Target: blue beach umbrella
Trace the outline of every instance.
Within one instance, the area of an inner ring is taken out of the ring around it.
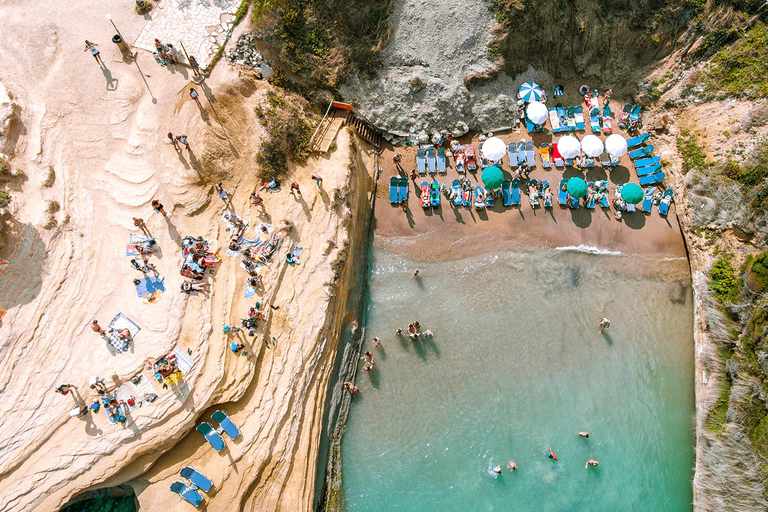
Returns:
[[[539,101],[544,93],[541,87],[537,84],[533,82],[524,82],[520,87],[518,94],[521,99],[526,102]]]

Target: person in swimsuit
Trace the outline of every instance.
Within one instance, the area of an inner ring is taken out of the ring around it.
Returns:
[[[96,61],[100,68],[105,69],[106,67],[100,55],[99,51],[96,47],[98,45],[87,40],[85,40],[85,51],[89,51]]]

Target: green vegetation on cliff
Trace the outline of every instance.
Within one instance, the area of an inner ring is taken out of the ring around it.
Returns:
[[[716,300],[723,304],[734,303],[738,301],[742,282],[735,274],[734,268],[731,263],[731,256],[726,255],[717,259],[713,265],[709,287],[713,294]]]
[[[768,97],[768,26],[758,21],[741,39],[731,46],[725,48],[716,54],[712,61],[712,66],[707,73],[706,84],[712,95],[717,96],[734,96],[752,98],[763,98]]]

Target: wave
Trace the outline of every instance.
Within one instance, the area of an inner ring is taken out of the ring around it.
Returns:
[[[623,253],[619,251],[613,251],[599,248],[594,246],[586,245],[582,244],[577,246],[564,246],[554,248],[558,251],[569,252],[575,252],[591,254],[598,255],[609,255],[616,256],[623,255]]]

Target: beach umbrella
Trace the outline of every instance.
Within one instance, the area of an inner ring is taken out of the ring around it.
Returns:
[[[558,144],[558,149],[563,158],[570,159],[575,158],[579,154],[580,150],[580,143],[578,139],[572,136],[564,136],[559,139]]]
[[[543,103],[536,101],[530,103],[527,107],[526,112],[527,117],[535,124],[540,125],[545,123],[548,118],[548,111],[546,107]]]
[[[642,188],[638,185],[634,183],[628,183],[623,185],[621,191],[621,196],[624,201],[631,204],[636,204],[640,203],[643,199],[643,192]]]
[[[626,139],[622,135],[618,134],[612,134],[606,139],[605,144],[605,148],[607,152],[611,155],[615,157],[620,157],[626,154],[628,148]]]
[[[582,179],[577,177],[573,177],[568,180],[566,187],[568,193],[572,196],[576,198],[582,198],[586,196],[587,192],[587,186],[586,182]]]
[[[494,166],[486,167],[482,172],[481,178],[486,188],[491,189],[496,189],[500,187],[504,179],[504,176],[502,172],[498,167]]]
[[[499,161],[506,153],[507,147],[503,140],[497,137],[491,137],[484,142],[482,148],[483,157],[493,162]]]
[[[595,135],[590,134],[584,137],[581,142],[582,151],[589,157],[596,157],[600,156],[603,152],[604,148],[603,143],[600,138]]]
[[[544,93],[543,89],[537,84],[533,82],[526,82],[521,85],[519,89],[518,94],[521,99],[526,102],[538,101],[543,97]]]

